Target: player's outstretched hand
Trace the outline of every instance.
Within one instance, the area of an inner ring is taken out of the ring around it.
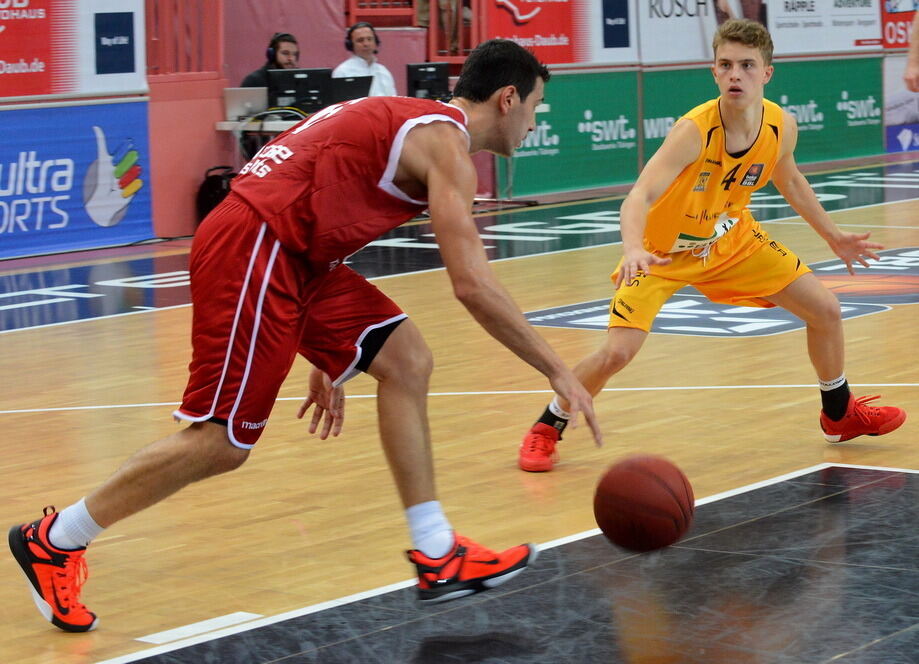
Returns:
[[[320,430],[319,438],[324,441],[331,434],[334,438],[339,435],[343,426],[344,412],[344,391],[342,386],[333,387],[332,382],[328,375],[319,369],[313,368],[309,378],[309,389],[308,396],[301,405],[297,414],[298,419],[302,419],[311,406],[315,406],[309,428],[309,432],[313,434]]]
[[[849,233],[842,233],[831,241],[830,245],[835,254],[846,264],[849,274],[855,274],[853,262],[857,262],[864,267],[869,267],[867,258],[879,260],[879,256],[872,250],[877,249],[884,249],[883,245],[867,242],[871,234],[866,232],[861,234]]]
[[[570,415],[569,423],[572,428],[576,428],[578,424],[577,419],[578,413],[582,413],[590,428],[596,445],[599,447],[603,445],[602,435],[593,408],[592,397],[572,372],[569,370],[564,373],[550,379],[550,383],[554,391],[568,403],[568,411]]]
[[[671,262],[671,258],[664,258],[651,253],[641,248],[637,248],[624,252],[622,263],[619,269],[615,283],[617,289],[624,283],[628,284],[640,273],[648,273],[652,265],[665,265]]]
[[[919,92],[919,64],[908,62],[906,69],[903,76],[903,79],[907,89],[913,92]]]

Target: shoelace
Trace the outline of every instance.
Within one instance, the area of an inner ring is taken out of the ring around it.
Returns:
[[[880,398],[880,395],[874,395],[872,396],[868,396],[856,398],[853,413],[866,425],[870,424],[871,416],[875,416],[879,414],[880,408],[867,406],[866,404]]]
[[[538,451],[545,452],[551,454],[555,452],[555,442],[551,437],[536,433],[535,433],[527,437],[525,451],[528,453],[532,453]]]
[[[83,585],[88,577],[88,569],[86,561],[82,555],[75,559],[72,557],[66,562],[63,570],[55,573],[60,598],[62,602],[68,604],[71,608],[82,607],[86,607],[74,599],[80,595]]]
[[[459,535],[457,538],[457,543],[466,549],[466,555],[472,558],[480,558],[482,557],[493,558],[497,557],[496,553],[484,546],[470,540],[463,536]]]

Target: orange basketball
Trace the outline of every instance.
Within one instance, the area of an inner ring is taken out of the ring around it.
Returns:
[[[611,542],[623,548],[639,552],[651,551],[673,544],[683,536],[691,525],[694,514],[694,499],[692,487],[683,472],[671,462],[663,457],[648,455],[636,455],[621,460],[611,466],[599,480],[594,497],[594,515],[600,529]]]

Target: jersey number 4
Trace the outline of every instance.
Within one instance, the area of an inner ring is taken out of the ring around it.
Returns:
[[[737,173],[741,165],[742,164],[738,164],[728,172],[722,180],[721,183],[725,191],[728,191],[733,183],[737,180]]]

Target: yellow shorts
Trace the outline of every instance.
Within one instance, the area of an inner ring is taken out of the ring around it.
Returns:
[[[779,242],[770,239],[759,223],[751,218],[740,222],[726,235],[710,247],[708,256],[701,258],[689,251],[669,254],[673,262],[663,266],[654,266],[648,274],[643,274],[618,288],[611,302],[609,327],[626,327],[650,331],[654,320],[663,305],[677,290],[691,284],[714,302],[742,306],[769,307],[775,306],[763,298],[779,292],[799,277],[811,271],[797,256]],[[615,282],[622,261],[610,278]]]

